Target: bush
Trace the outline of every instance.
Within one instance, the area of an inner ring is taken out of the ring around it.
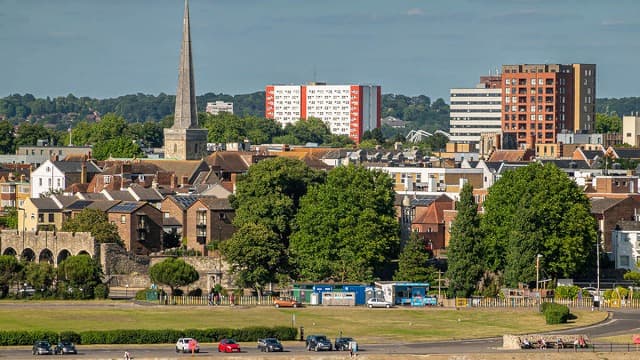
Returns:
[[[109,292],[109,288],[104,284],[98,284],[94,289],[94,295],[96,299],[106,299],[108,296]]]
[[[567,306],[553,303],[542,303],[541,310],[545,316],[546,324],[550,325],[554,324],[558,324],[567,323],[570,315],[570,311]]]
[[[145,290],[140,290],[136,292],[135,299],[136,300],[145,301],[147,300],[147,296],[146,296],[148,289],[143,289]]]
[[[241,329],[219,328],[178,330],[174,329],[156,329],[152,330],[142,329],[113,330],[97,331],[91,330],[78,333],[70,331],[65,331],[58,333],[50,331],[0,331],[0,346],[19,345],[31,345],[37,340],[45,339],[54,344],[59,340],[69,340],[77,344],[167,344],[174,343],[179,337],[193,337],[202,342],[216,342],[223,338],[233,338],[237,341],[244,342],[256,342],[258,338],[275,337],[281,340],[295,340],[297,333],[296,328],[282,327],[250,327]]]
[[[200,288],[196,288],[196,289],[191,290],[188,292],[188,296],[191,296],[198,297],[202,296],[202,290]]]

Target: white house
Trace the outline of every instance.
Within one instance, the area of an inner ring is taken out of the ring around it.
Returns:
[[[42,194],[62,191],[72,184],[79,183],[87,183],[92,179],[94,175],[101,172],[100,168],[91,160],[79,161],[55,161],[47,160],[39,167],[32,172],[31,177],[31,198],[38,198]]]
[[[621,269],[638,270],[637,262],[640,258],[640,222],[636,221],[619,221],[617,226],[612,232],[612,239],[613,255],[616,269]]]

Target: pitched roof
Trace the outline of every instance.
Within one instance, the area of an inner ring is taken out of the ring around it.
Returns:
[[[163,226],[170,226],[174,227],[177,226],[182,226],[182,223],[174,217],[163,217]]]
[[[492,162],[497,161],[509,161],[513,162],[520,161],[526,161],[531,160],[535,154],[534,150],[528,149],[520,149],[516,150],[498,150],[494,151],[488,161]]]
[[[156,189],[152,188],[146,188],[139,185],[134,184],[127,189],[133,195],[136,200],[141,201],[158,202],[163,200],[164,198]]]
[[[201,197],[197,196],[191,195],[170,195],[166,198],[172,201],[179,207],[183,210],[185,210],[188,208]]]
[[[182,160],[160,159],[140,159],[139,161],[155,165],[166,172],[173,172],[177,177],[179,183],[183,177],[187,177],[191,181],[199,171],[209,170],[207,164],[202,160]]]
[[[105,212],[114,206],[120,203],[120,201],[118,200],[95,200],[86,208],[100,210]]]
[[[208,157],[207,157],[206,161],[209,165],[220,168],[223,172],[239,173],[243,173],[247,171],[251,163],[250,159],[253,153],[232,152],[228,151],[223,151],[219,152],[215,152]],[[246,157],[250,158],[247,161]]]
[[[100,193],[84,192],[80,192],[82,193],[76,193],[75,196],[81,199],[92,200],[106,200],[106,198],[104,194]]]
[[[618,158],[627,159],[640,159],[640,148],[625,148],[619,147],[617,148],[613,148],[614,151]]]
[[[136,200],[128,191],[118,190],[112,191],[114,190],[106,190],[106,189],[101,192],[105,195],[105,197],[110,200],[132,201],[136,201]]]
[[[213,197],[203,197],[199,199],[209,210],[231,210],[232,208],[228,199],[221,199]]]
[[[146,204],[148,204],[146,202],[130,201],[123,201],[112,207],[107,210],[108,213],[132,213],[134,212]]]
[[[615,206],[620,203],[626,199],[626,198],[590,198],[591,204],[591,214],[603,214],[607,210]]]
[[[99,167],[92,161],[88,161],[84,162],[80,161],[52,161],[53,165],[57,167],[61,172],[66,173],[79,173],[82,171],[82,167],[83,163],[86,164],[87,169],[87,173],[100,173],[101,171]]]
[[[56,202],[53,199],[49,198],[30,198],[31,201],[38,210],[60,210],[60,208]]]
[[[589,169],[591,168],[587,162],[583,160],[563,159],[540,159],[539,161],[544,164],[551,163],[555,164],[558,168],[563,169]]]
[[[68,205],[64,208],[65,210],[74,211],[82,210],[89,206],[89,205],[93,203],[93,201],[91,200],[83,200],[79,199]]]

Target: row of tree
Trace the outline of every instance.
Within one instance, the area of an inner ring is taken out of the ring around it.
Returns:
[[[520,283],[534,285],[540,268],[544,277],[552,279],[582,277],[593,272],[595,261],[597,234],[596,222],[590,213],[590,202],[580,188],[562,171],[552,164],[541,165],[536,163],[507,172],[491,187],[483,204],[484,214],[479,216],[471,185],[465,185],[460,196],[457,216],[452,226],[450,244],[448,252],[448,275],[452,295],[467,297],[473,294],[495,295],[498,289],[504,285],[514,288]]]
[[[14,255],[1,255],[0,260],[0,298],[6,297],[11,287],[18,289],[17,293],[27,294],[27,290],[23,284],[28,284],[34,291],[34,295],[41,297],[56,297],[64,299],[81,299],[106,298],[108,290],[106,286],[102,284],[102,272],[99,264],[87,255],[70,256],[61,262],[57,268],[46,262],[26,262],[18,261]]]

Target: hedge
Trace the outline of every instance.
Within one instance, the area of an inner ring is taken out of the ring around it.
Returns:
[[[542,303],[541,310],[545,316],[546,324],[558,324],[567,323],[570,314],[570,310],[567,306],[553,303]]]
[[[31,345],[38,340],[47,340],[52,343],[57,343],[58,340],[69,340],[77,344],[150,344],[173,343],[180,337],[192,337],[204,342],[216,342],[223,338],[232,338],[237,341],[246,342],[256,341],[260,338],[273,337],[283,340],[295,340],[298,330],[294,328],[281,326],[282,327],[250,327],[237,329],[225,328],[193,329],[178,330],[174,329],[163,329],[149,330],[145,329],[89,331],[78,332],[66,331],[61,332],[47,331],[0,331],[0,346],[19,345]]]

